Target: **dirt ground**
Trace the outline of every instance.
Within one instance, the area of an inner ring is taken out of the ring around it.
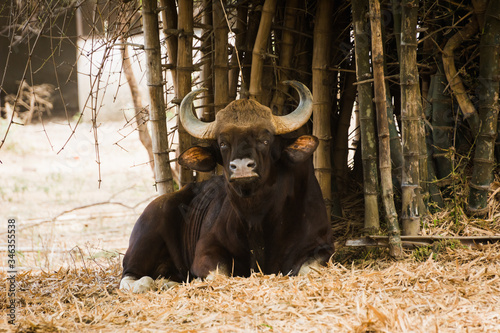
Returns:
[[[0,214],[4,220],[2,226],[6,225],[7,218],[15,218],[17,235],[18,267],[34,270],[58,268],[68,263],[68,251],[76,247],[95,255],[99,252],[123,253],[127,247],[129,234],[135,221],[145,206],[155,195],[154,181],[147,154],[130,126],[123,128],[124,121],[107,122],[99,126],[98,134],[100,166],[96,161],[95,140],[89,123],[80,124],[74,136],[66,143],[72,131],[66,121],[52,121],[43,125],[13,126],[5,145],[0,152],[1,183],[0,194],[2,202]],[[6,244],[5,235],[0,244]]]
[[[453,243],[442,248],[408,252],[403,261],[393,261],[384,250],[339,250],[328,267],[305,277],[267,276],[256,274],[247,279],[219,277],[212,281],[194,281],[166,290],[153,291],[142,295],[125,294],[117,290],[121,268],[121,261],[133,224],[148,202],[156,196],[152,174],[146,153],[134,132],[122,140],[133,129],[123,128],[123,122],[107,122],[99,127],[100,176],[94,148],[95,139],[88,123],[81,124],[74,137],[64,146],[72,130],[65,121],[53,121],[46,124],[14,127],[0,153],[1,206],[0,253],[2,260],[1,278],[7,283],[0,286],[0,307],[5,314],[0,322],[0,331],[39,332],[77,331],[88,332],[164,332],[261,332],[496,332],[500,330],[500,245],[489,245],[476,249],[465,248]],[[8,305],[7,229],[8,219],[15,219],[17,268],[16,285],[16,326],[8,325]],[[495,213],[485,227],[490,235],[500,235],[492,226],[499,215]],[[474,234],[484,232],[474,227]]]

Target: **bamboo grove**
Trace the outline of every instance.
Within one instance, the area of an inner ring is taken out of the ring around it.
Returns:
[[[167,133],[165,110],[175,108],[190,90],[200,88],[208,89],[199,100],[197,111],[203,121],[212,121],[217,111],[236,98],[252,98],[268,106],[277,114],[285,114],[294,108],[297,98],[281,81],[293,79],[308,85],[313,94],[313,118],[306,130],[318,137],[320,144],[314,156],[315,169],[331,218],[343,216],[342,198],[348,193],[362,188],[364,199],[364,233],[389,233],[394,257],[401,253],[399,235],[417,235],[420,231],[421,221],[430,211],[442,209],[457,195],[464,196],[468,215],[488,214],[493,182],[499,177],[500,146],[498,116],[500,28],[500,2],[492,0],[452,1],[402,0],[197,0],[96,1],[92,18],[94,26],[100,21],[106,36],[117,47],[126,48],[130,37],[143,31],[150,97],[149,114],[151,149],[157,186],[160,193],[172,192],[174,181],[180,185],[205,179],[211,175],[182,170],[173,176],[168,161],[173,133]],[[179,123],[177,127],[179,142],[177,154],[195,143]],[[166,98],[167,89],[173,89],[174,98]],[[457,194],[459,181],[467,185]],[[357,148],[350,148],[353,141]]]

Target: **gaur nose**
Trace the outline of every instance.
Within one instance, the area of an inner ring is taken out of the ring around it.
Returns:
[[[253,159],[247,158],[241,159],[235,159],[229,163],[229,167],[231,174],[230,178],[233,180],[243,178],[258,177],[258,174],[254,171],[256,167],[256,163]]]

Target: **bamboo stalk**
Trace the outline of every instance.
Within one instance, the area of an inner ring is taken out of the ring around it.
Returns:
[[[420,219],[422,214],[420,201],[422,201],[420,183],[419,158],[419,144],[420,124],[419,105],[420,97],[418,71],[416,60],[417,47],[416,32],[418,5],[418,0],[402,0],[402,6],[400,68],[401,100],[402,133],[403,155],[402,194],[402,235],[417,235],[420,231]]]
[[[364,184],[364,201],[365,209],[364,226],[365,232],[372,234],[378,232],[379,228],[378,193],[378,176],[377,161],[378,157],[376,144],[375,115],[372,102],[373,96],[370,81],[357,85],[360,123],[361,148]],[[370,45],[369,32],[364,30],[366,17],[368,12],[368,0],[352,0],[352,7],[355,45],[355,56],[357,81],[364,81],[371,78],[369,53],[370,51]]]
[[[425,122],[425,113],[423,109],[420,87],[419,83],[417,86],[417,96],[420,96],[420,98],[417,102],[417,110],[419,119],[418,136],[418,150],[419,154],[418,158],[419,162],[419,180],[421,195],[421,200],[418,201],[421,206],[420,210],[424,215],[424,212],[427,212],[427,208],[425,204],[424,198],[428,198],[429,194],[429,186],[428,167],[427,150]]]
[[[432,79],[430,100],[432,108],[431,124],[433,129],[432,134],[432,140],[434,148],[434,152],[433,156],[436,161],[436,171],[438,179],[444,179],[449,177],[453,170],[452,161],[454,158],[452,136],[453,138],[454,120],[451,96],[446,94],[445,90],[447,83],[445,75],[439,72],[431,77]]]
[[[384,75],[386,87],[386,97],[387,119],[390,137],[390,143],[391,165],[392,169],[393,191],[399,192],[401,185],[401,179],[403,159],[401,139],[399,132],[395,125],[393,95],[391,94],[389,78],[396,77],[399,79],[399,74],[393,75],[387,75],[387,63],[385,55],[384,58]],[[387,41],[387,33],[386,29],[382,29],[382,35],[384,56],[387,52],[388,44]]]
[[[329,96],[328,73],[325,69],[329,59],[329,51],[330,31],[329,26],[331,15],[333,8],[333,3],[328,0],[319,0],[316,15],[316,20],[314,28],[314,38],[312,67],[313,81],[312,85],[313,97],[313,133],[319,140],[319,144],[317,149],[314,153],[313,158],[316,176],[320,185],[327,208],[329,218],[331,215],[332,200],[331,165],[330,147],[331,143],[330,110],[331,106]]]
[[[394,113],[394,105],[392,101],[392,96],[387,84],[386,89],[387,120],[388,120],[390,139],[390,147],[392,167],[393,187],[397,187],[399,189],[401,185],[403,159],[401,138],[395,124]]]
[[[156,0],[144,0],[142,6],[143,25],[144,35],[144,46],[147,64],[147,84],[149,89],[150,101],[150,118],[152,134],[152,146],[154,157],[154,161],[155,181],[159,194],[174,192],[172,174],[170,168],[169,154],[164,99],[161,59],[158,25],[157,4]]]
[[[212,72],[213,54],[212,50],[213,46],[212,29],[208,28],[208,27],[212,27],[212,0],[204,0],[203,4],[202,23],[203,25],[208,26],[203,31],[201,47],[202,58],[204,62],[201,68],[201,80],[203,83],[203,87],[207,89],[202,95],[201,103],[203,107],[201,109],[201,120],[209,122],[215,120],[215,113],[213,107],[214,100],[213,99],[213,81]]]
[[[201,15],[201,25],[203,30],[201,40],[201,67],[200,80],[206,91],[202,93],[200,109],[201,109],[201,120],[208,122],[215,120],[213,85],[214,82],[213,77],[213,46],[213,8],[212,6],[213,0],[203,0],[203,7]],[[213,175],[215,171],[211,171],[207,172],[197,172],[196,177],[196,181],[199,182],[210,179]],[[207,141],[192,138],[193,142],[198,145],[207,145]]]
[[[298,3],[298,0],[288,0],[286,4],[284,22],[284,26],[285,28],[282,33],[282,37],[279,61],[280,65],[283,69],[279,72],[278,83],[270,105],[271,109],[277,115],[283,115],[283,109],[286,98],[286,95],[288,91],[288,85],[281,84],[280,82],[291,79],[290,74],[290,68],[292,68],[292,61],[294,41],[294,35],[292,32],[295,28]]]
[[[490,186],[493,180],[493,169],[495,161],[494,153],[495,149],[495,141],[497,134],[499,106],[499,67],[500,47],[500,2],[496,1],[490,1],[485,15],[485,24],[480,43],[480,69],[479,114],[481,126],[477,139],[477,143],[474,158],[474,162],[472,178],[470,183],[469,206],[469,210],[475,214],[482,215],[488,211],[488,206],[487,202]]]
[[[267,50],[268,41],[270,34],[272,22],[276,9],[277,0],[266,0],[262,8],[262,13],[258,31],[252,53],[252,61],[249,91],[250,98],[254,99],[260,102],[262,98],[262,80],[264,61]]]
[[[235,48],[233,51],[233,55],[230,64],[230,77],[229,100],[236,99],[238,88],[238,79],[241,79],[241,84],[242,90],[246,85],[244,74],[245,48],[245,44],[247,36],[247,28],[248,4],[239,4],[237,7],[237,15],[236,28],[232,31],[236,34],[235,39]],[[232,68],[236,64],[237,68]]]
[[[178,23],[178,19],[175,0],[160,0],[160,4],[163,9],[161,12],[163,25],[163,31],[166,38],[167,52],[168,57],[171,68],[171,75],[175,82],[176,79],[176,72],[175,68],[177,64],[177,52],[178,47],[177,36],[170,32],[177,29]]]
[[[229,101],[228,88],[229,90],[228,81],[228,33],[229,31],[223,10],[222,5],[220,1],[213,1],[213,14],[214,36],[214,66],[213,70],[214,80],[214,108],[216,113],[225,107]]]
[[[251,78],[252,58],[253,60],[252,52],[256,39],[258,33],[261,14],[261,10],[258,10],[258,8],[263,8],[255,1],[248,5],[244,4],[240,6],[248,6],[247,15],[245,39],[245,47],[241,49],[244,51],[241,78],[242,76],[240,94],[241,98],[249,98],[249,89]]]
[[[477,33],[478,29],[478,25],[476,20],[472,20],[448,40],[443,50],[442,60],[444,71],[450,87],[464,115],[464,119],[467,119],[468,122],[474,135],[477,135],[479,128],[479,120],[478,115],[457,72],[454,60],[454,50],[465,40]]]
[[[179,0],[178,5],[178,42],[176,88],[176,100],[179,101],[183,99],[185,95],[191,91],[191,76],[193,68],[192,57],[192,41],[194,33],[193,30],[193,0]],[[185,151],[192,146],[192,142],[191,137],[184,128],[178,116],[177,121],[179,141],[179,146],[177,152],[179,154]],[[179,174],[180,178],[179,183],[181,187],[189,183],[194,182],[195,179],[192,171],[186,168],[181,167]]]
[[[401,11],[402,11],[401,6],[401,0],[391,0],[392,11],[393,19],[393,24],[394,34],[396,41],[397,55],[399,60],[401,57],[401,16],[402,18]]]
[[[388,228],[390,255],[396,258],[402,258],[402,250],[400,232],[394,199],[392,179],[390,144],[390,136],[387,116],[386,97],[386,92],[384,74],[384,59],[381,23],[380,5],[379,0],[370,0],[370,14],[372,37],[372,59],[373,75],[375,80],[374,87],[374,91],[377,119],[377,123],[379,146],[379,165],[382,193],[382,201],[384,205]]]
[[[437,129],[433,127],[426,127],[426,133],[427,159],[428,181],[429,181],[428,185],[430,197],[430,200],[435,203],[438,208],[442,208],[444,205],[443,199],[439,188],[436,173],[436,165],[434,162],[433,154],[434,148],[434,131]],[[426,106],[425,113],[426,118],[428,123],[431,123],[435,111],[432,103],[436,95],[437,89],[437,80],[436,75],[432,75],[430,80]]]

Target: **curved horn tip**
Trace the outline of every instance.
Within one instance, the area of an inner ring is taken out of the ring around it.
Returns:
[[[193,90],[188,93],[184,96],[183,100],[187,98],[186,97],[194,96],[198,95],[198,94],[209,90],[206,88],[202,88],[194,90]]]
[[[304,84],[298,81],[294,80],[286,80],[281,82],[281,83],[284,84],[291,86],[295,89],[296,89],[299,94],[302,93],[304,97],[308,98],[312,98],[312,94],[309,88]]]
[[[295,110],[289,114],[284,116],[272,116],[275,122],[276,130],[276,134],[280,135],[282,134],[289,133],[299,128],[305,124],[309,119],[312,113],[312,95],[310,91],[307,86],[300,82],[296,81],[282,81],[283,84],[291,85],[298,93],[300,97],[300,101],[299,104]]]
[[[186,131],[193,136],[202,139],[214,139],[213,130],[214,126],[215,126],[214,122],[203,122],[194,115],[192,111],[192,104],[196,95],[204,91],[209,90],[205,88],[201,88],[190,92],[184,97],[180,105],[179,115],[181,123],[182,123]]]
[[[308,89],[306,85],[299,81],[293,80],[285,80],[280,82],[283,84],[284,84],[297,87],[304,87]]]

